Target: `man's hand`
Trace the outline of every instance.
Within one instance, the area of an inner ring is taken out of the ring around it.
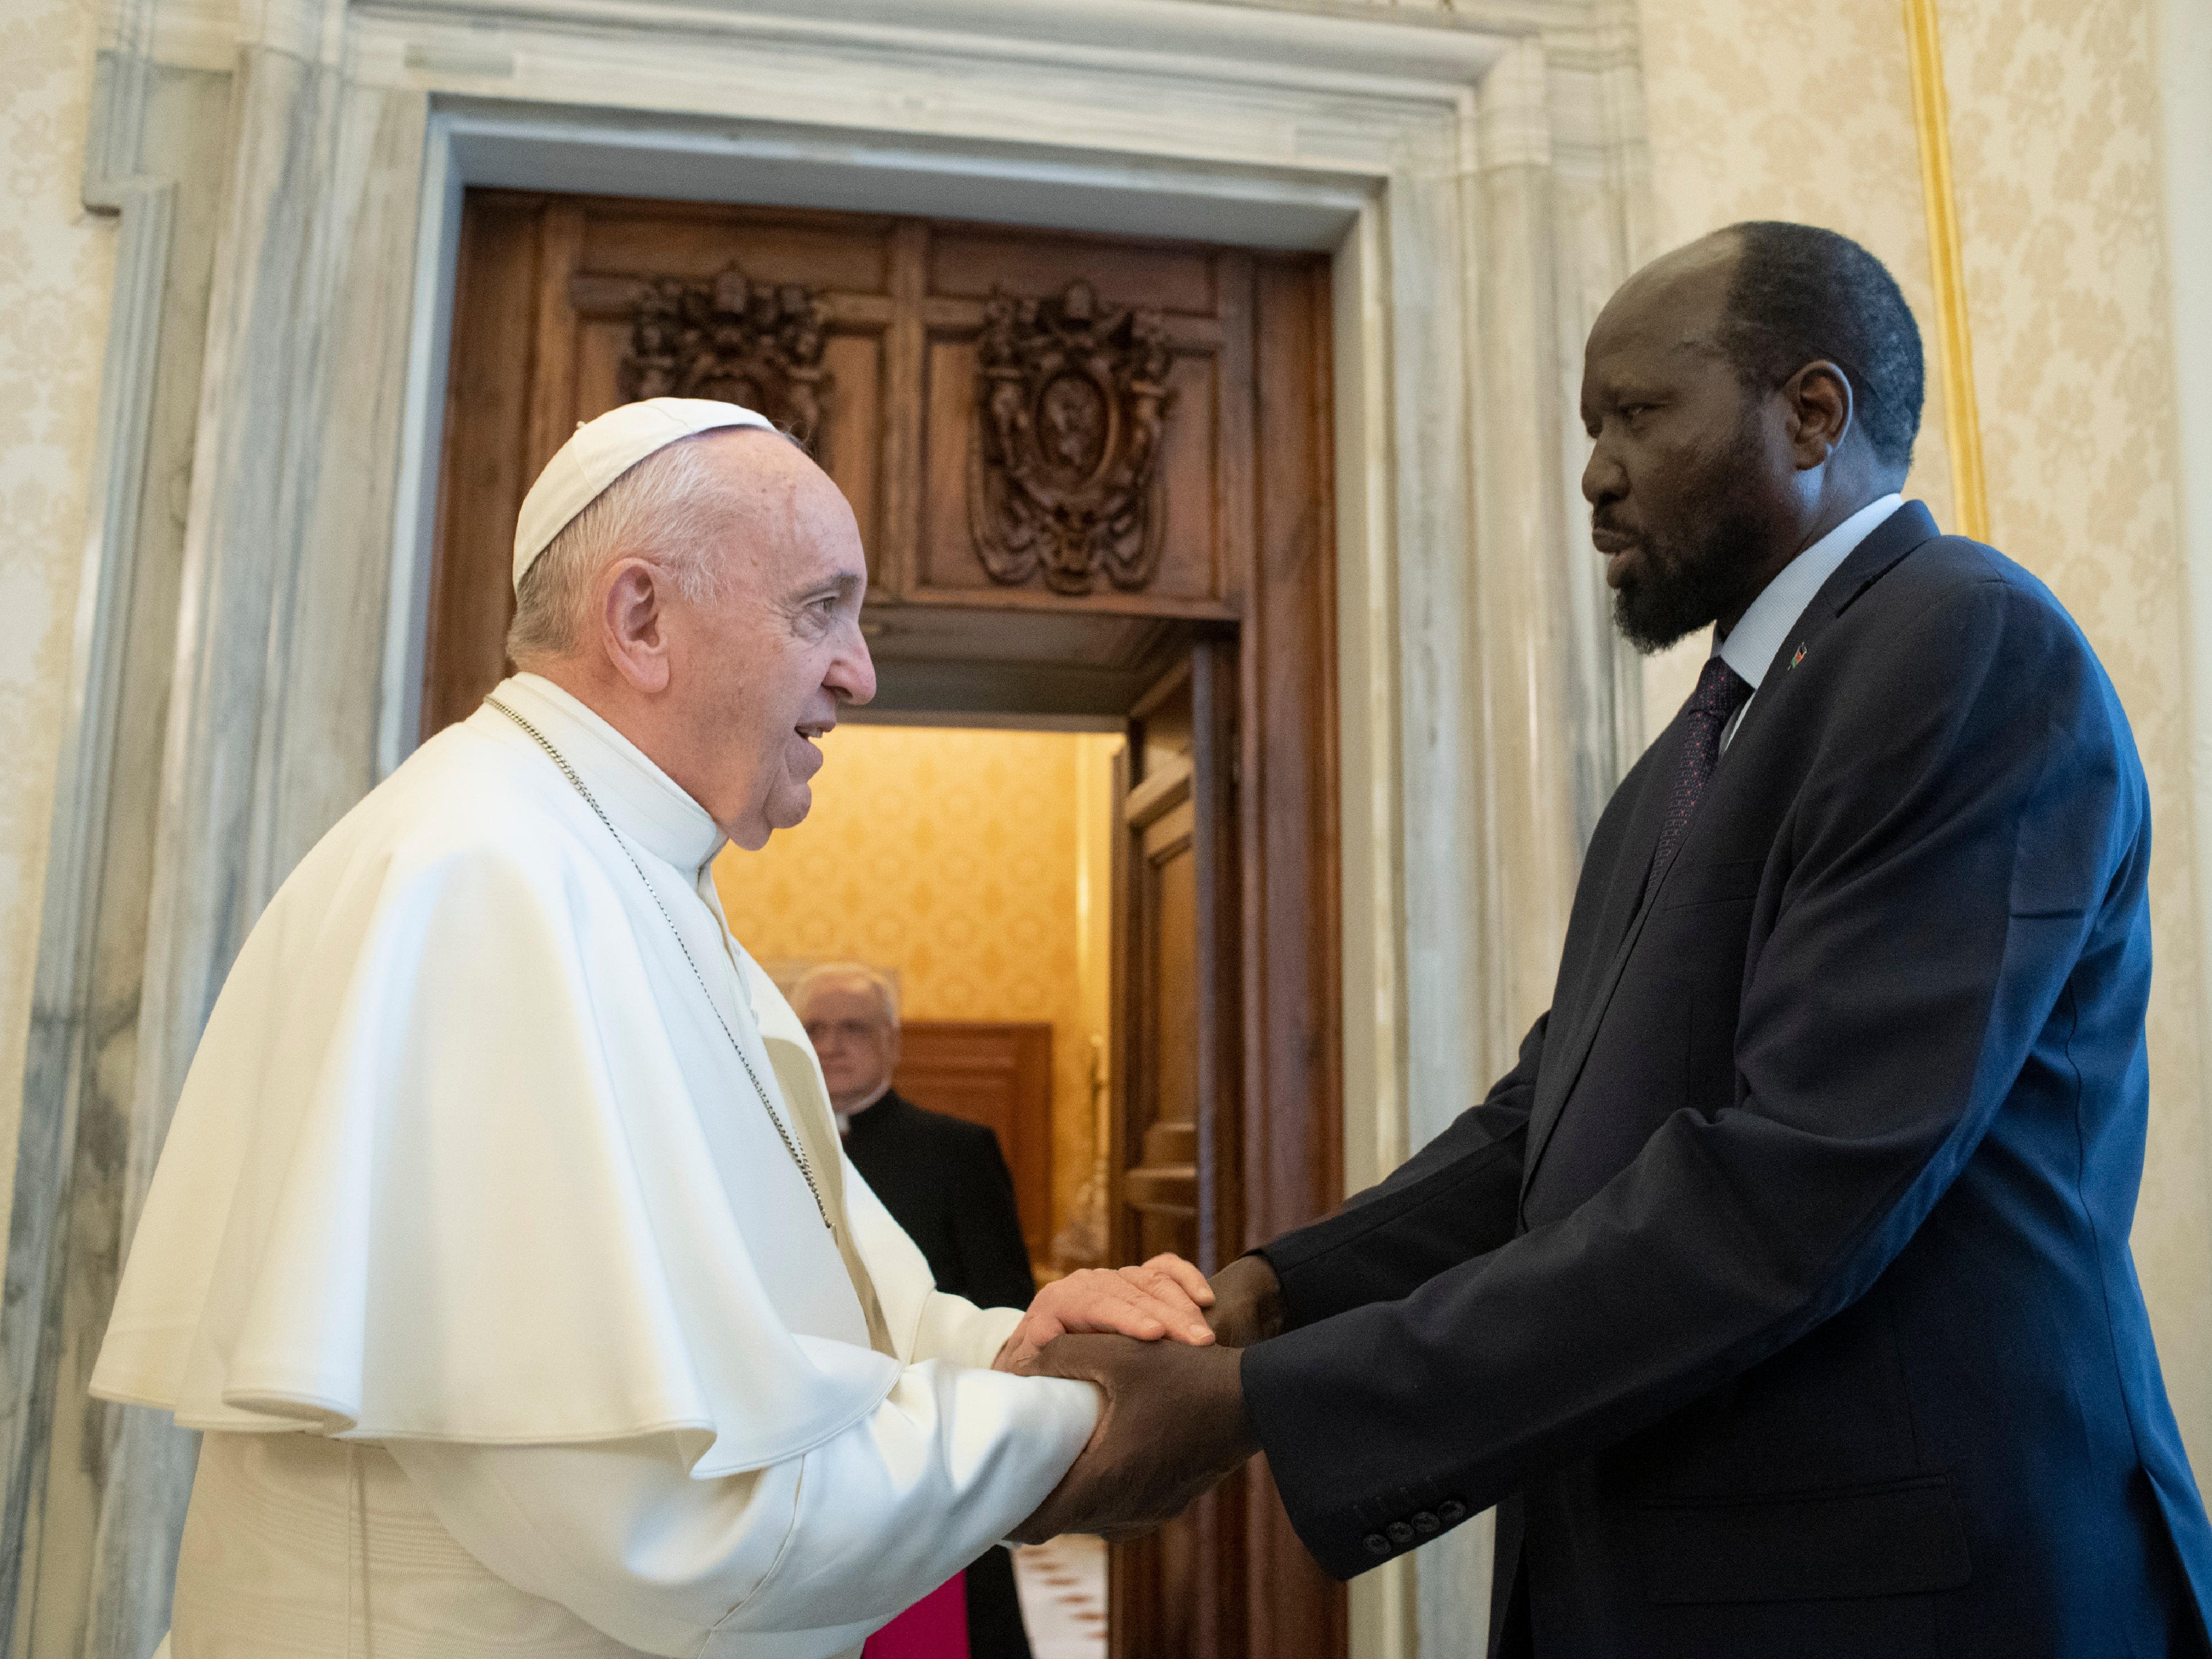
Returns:
[[[1055,1340],[1024,1369],[1029,1373],[1088,1381],[1105,1396],[1093,1435],[1076,1462],[1036,1511],[1012,1534],[1019,1541],[1036,1542],[1073,1530],[1113,1536],[1149,1530],[1172,1518],[1258,1449],[1244,1410],[1239,1351],[1231,1348],[1139,1343],[1119,1336],[1074,1335]]]
[[[1229,1262],[1212,1280],[1212,1301],[1206,1317],[1217,1339],[1225,1346],[1240,1348],[1279,1334],[1282,1327],[1279,1280],[1265,1257],[1249,1254]]]
[[[1137,1267],[1074,1272],[1042,1289],[994,1362],[994,1369],[1008,1371],[1024,1368],[1045,1344],[1069,1333],[1112,1333],[1150,1341],[1169,1336],[1194,1346],[1206,1346],[1216,1340],[1204,1311],[1215,1299],[1205,1277],[1193,1264],[1173,1254],[1162,1254]]]

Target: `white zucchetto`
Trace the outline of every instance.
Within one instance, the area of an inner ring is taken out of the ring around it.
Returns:
[[[624,404],[578,427],[531,487],[520,508],[514,544],[513,580],[517,591],[533,562],[578,514],[631,467],[668,444],[696,434],[724,427],[752,427],[775,432],[775,423],[758,412],[726,401],[662,397]]]

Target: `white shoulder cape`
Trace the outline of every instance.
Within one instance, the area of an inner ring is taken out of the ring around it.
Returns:
[[[842,1166],[844,1209],[896,1357],[873,1351],[855,1284],[637,873],[556,769],[492,713],[434,737],[331,830],[291,876],[252,932],[222,990],[192,1066],[133,1243],[92,1386],[100,1397],[169,1408],[184,1426],[489,1443],[574,1443],[678,1431],[701,1478],[764,1466],[806,1451],[875,1409],[911,1359],[933,1290],[924,1260],[848,1163]],[[744,1036],[758,1035],[774,1072],[764,1082],[819,1157],[842,1158],[817,1062],[795,1016],[757,965],[738,950],[701,964]],[[673,908],[696,879],[630,842]],[[720,914],[690,890],[687,938],[724,939]]]

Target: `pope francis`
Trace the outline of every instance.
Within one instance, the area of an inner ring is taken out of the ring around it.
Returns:
[[[817,1062],[793,1012],[726,929],[708,868],[725,839],[752,849],[805,816],[820,734],[875,687],[858,619],[866,576],[853,513],[825,475],[757,415],[726,404],[656,398],[582,425],[530,490],[517,528],[512,677],[468,720],[432,738],[325,837],[283,885],[240,952],[198,1051],[131,1250],[92,1387],[103,1398],[163,1407],[205,1435],[180,1552],[171,1644],[176,1659],[705,1655],[812,1659],[845,1653],[1028,1518],[1091,1437],[1099,1403],[1091,1385],[1006,1371],[1064,1329],[1206,1341],[1204,1279],[1175,1259],[1053,1285],[1028,1312],[985,1310],[935,1291],[922,1258],[842,1157]]]

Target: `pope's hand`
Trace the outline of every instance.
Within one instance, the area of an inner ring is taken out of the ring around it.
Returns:
[[[1098,1269],[1074,1272],[1042,1289],[994,1362],[994,1370],[1013,1370],[1030,1361],[1045,1343],[1070,1333],[1114,1334],[1151,1341],[1169,1336],[1194,1346],[1206,1346],[1216,1340],[1204,1312],[1215,1299],[1205,1276],[1195,1266],[1173,1254],[1160,1254],[1139,1266],[1112,1270]]]

